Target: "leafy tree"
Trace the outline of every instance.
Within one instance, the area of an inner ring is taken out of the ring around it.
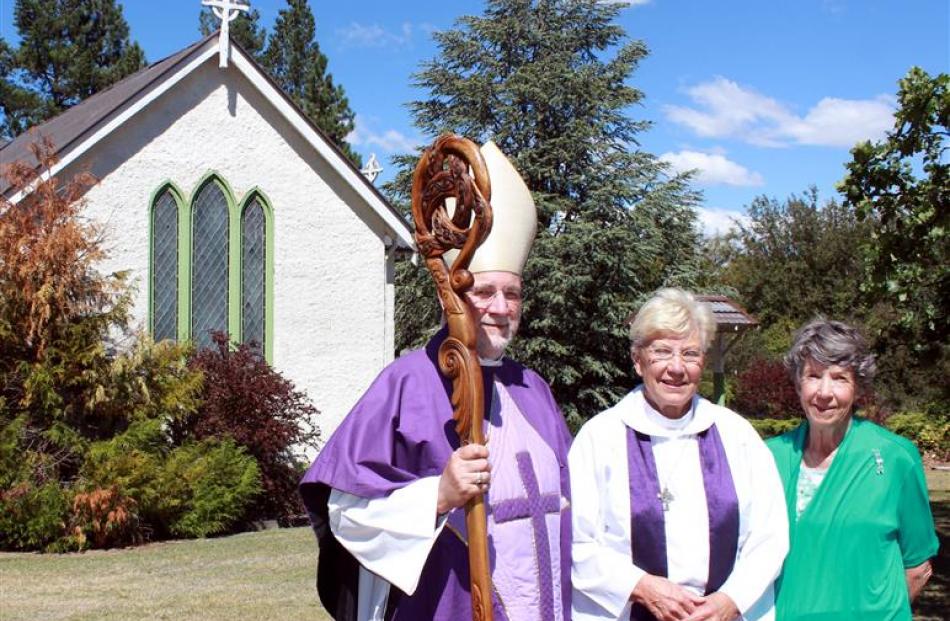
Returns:
[[[429,136],[451,131],[480,142],[493,139],[523,175],[537,202],[540,221],[538,237],[525,271],[526,295],[523,325],[512,354],[547,377],[572,426],[613,403],[633,384],[623,321],[644,295],[662,285],[695,285],[700,263],[695,208],[699,196],[689,189],[686,176],[670,177],[658,158],[637,148],[637,138],[650,124],[631,118],[629,108],[642,102],[643,94],[627,82],[647,51],[643,42],[628,40],[623,29],[614,22],[621,6],[590,0],[488,0],[483,16],[460,17],[454,29],[434,34],[440,53],[415,75],[415,85],[428,91],[430,97],[410,104],[417,126]],[[437,311],[426,273],[403,264],[397,272],[397,317],[414,317],[409,329],[397,322],[398,347],[417,345],[430,331]],[[407,170],[386,190],[405,205]],[[414,158],[397,160],[405,166]]]
[[[234,21],[230,22],[229,27],[230,36],[246,51],[254,58],[259,60],[266,44],[266,29],[259,24],[260,14],[257,9],[252,8],[247,12],[241,12]],[[220,19],[215,15],[210,7],[204,7],[199,15],[199,29],[202,35],[207,36],[219,29],[221,24]]]
[[[354,114],[350,108],[342,86],[335,84],[331,74],[327,72],[328,61],[315,39],[315,20],[307,0],[287,0],[288,6],[279,12],[261,59],[263,65],[277,83],[327,137],[343,151],[349,159],[359,166],[361,162],[359,155],[352,150],[346,141],[346,137],[354,128]]]
[[[945,411],[950,405],[950,387],[945,380],[950,372],[950,225],[950,168],[945,145],[950,127],[950,75],[943,73],[932,77],[916,66],[900,81],[894,127],[882,141],[860,143],[851,151],[852,159],[847,165],[848,173],[839,186],[845,202],[873,227],[870,234],[859,239],[866,262],[865,304],[874,310],[869,326],[879,357],[879,381],[885,385],[891,403],[906,408],[933,408]]]
[[[36,185],[29,199],[16,205],[0,199],[0,385],[0,424],[6,424],[20,416],[26,417],[26,439],[43,454],[57,455],[59,467],[72,468],[84,439],[112,431],[116,422],[90,414],[98,379],[108,376],[110,361],[105,346],[111,329],[125,327],[129,302],[122,275],[100,275],[94,265],[105,257],[100,240],[100,229],[78,217],[83,205],[80,198],[93,180],[84,175],[67,184],[44,178],[27,165],[15,163],[7,169],[7,177],[16,191]],[[33,151],[46,169],[54,163],[49,144]]]
[[[2,80],[0,91],[0,112],[3,118],[0,130],[4,137],[13,137],[26,129],[55,115],[145,66],[145,57],[141,48],[129,39],[129,29],[119,5],[113,0],[17,0],[14,11],[14,23],[21,37],[20,47],[13,51],[6,42],[0,42],[0,76]]]
[[[859,143],[851,152],[853,160],[847,164],[848,173],[839,186],[846,204],[854,208],[859,217],[875,224],[872,233],[860,242],[868,263],[868,278],[864,289],[871,300],[886,298],[897,309],[901,323],[927,340],[946,343],[950,337],[950,322],[947,314],[950,306],[950,163],[947,159],[945,141],[950,130],[950,75],[943,73],[933,77],[915,66],[900,81],[894,127],[882,141]]]
[[[820,204],[817,190],[812,188],[801,196],[792,195],[783,202],[763,196],[757,198],[747,207],[748,223],[740,222],[732,232],[710,243],[720,255],[721,269],[717,277],[722,284],[736,291],[739,301],[766,326],[785,320],[798,325],[820,314],[846,321],[858,319],[867,314],[861,302],[860,288],[863,281],[863,258],[859,248],[860,241],[871,234],[871,223],[859,221],[852,208],[832,200]]]

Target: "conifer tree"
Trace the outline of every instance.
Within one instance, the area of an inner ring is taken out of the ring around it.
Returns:
[[[7,138],[13,137],[31,126],[54,116],[145,66],[145,56],[141,48],[129,39],[129,29],[119,5],[113,0],[17,0],[14,11],[14,23],[21,37],[20,46],[15,50],[0,41],[0,115],[0,133]]]
[[[361,164],[359,155],[352,150],[346,141],[346,137],[354,128],[354,114],[350,107],[342,86],[335,84],[331,74],[327,71],[328,59],[321,51],[315,37],[315,22],[313,14],[306,0],[287,0],[287,7],[279,12],[261,59],[263,65],[277,83],[316,125],[357,165]]]
[[[695,285],[700,262],[699,238],[694,207],[698,199],[684,176],[670,176],[656,157],[637,148],[637,136],[650,125],[629,115],[644,95],[627,82],[648,51],[642,41],[630,40],[615,19],[622,6],[590,0],[488,0],[483,15],[461,17],[453,29],[434,34],[440,52],[415,75],[415,85],[430,92],[428,98],[409,104],[418,127],[431,138],[448,130],[480,142],[492,138],[514,163],[533,192],[540,216],[539,234],[524,274],[526,298],[520,336],[515,340],[513,356],[539,371],[552,385],[557,400],[574,426],[615,402],[634,383],[623,322],[644,295],[663,285]],[[400,348],[420,344],[437,326],[438,312],[425,271],[407,264],[399,266],[397,294],[397,343]],[[404,175],[388,188],[396,200],[406,201]],[[414,157],[399,160],[408,165]]]
[[[247,52],[258,61],[266,44],[266,29],[259,24],[260,14],[257,9],[252,8],[247,12],[241,12],[229,25],[230,36]],[[220,19],[215,15],[210,7],[204,7],[199,16],[199,30],[204,37],[221,28]]]

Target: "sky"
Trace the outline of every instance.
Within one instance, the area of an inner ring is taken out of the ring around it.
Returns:
[[[630,38],[644,41],[651,52],[628,81],[646,94],[642,104],[627,110],[632,119],[652,121],[652,128],[641,136],[640,147],[664,159],[676,170],[696,170],[695,185],[704,195],[700,215],[705,232],[724,231],[758,195],[783,200],[816,185],[822,201],[836,197],[835,185],[844,176],[850,148],[859,140],[880,139],[892,125],[899,79],[915,64],[932,74],[950,71],[950,3],[946,0],[796,0],[788,2],[761,0],[635,0],[624,3],[618,19]],[[438,55],[431,33],[451,28],[460,16],[483,13],[483,0],[363,0],[356,2],[309,0],[317,22],[317,38],[336,83],[342,84],[356,117],[356,128],[348,140],[366,161],[374,153],[385,168],[376,185],[390,179],[395,172],[389,158],[432,141],[414,127],[406,103],[427,97],[427,92],[412,87],[412,74]],[[123,0],[122,4],[133,37],[144,49],[149,62],[156,62],[197,40],[200,0]],[[13,18],[15,0],[0,0],[0,35],[13,44],[18,40]],[[286,0],[250,0],[269,29]]]

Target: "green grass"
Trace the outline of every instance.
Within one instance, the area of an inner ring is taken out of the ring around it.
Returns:
[[[950,471],[941,471],[928,469],[926,473],[932,509],[940,542],[940,549],[937,557],[932,560],[934,575],[915,603],[915,621],[944,621],[950,606],[950,544]]]
[[[256,620],[321,621],[331,619],[318,604],[315,588],[316,541],[311,528],[294,528],[242,534],[224,538],[160,543],[129,549],[56,555],[11,553],[0,554],[0,620],[77,620],[115,621],[150,620]]]
[[[248,533],[224,538],[160,543],[129,549],[56,555],[0,553],[0,621],[82,620],[113,621],[159,620],[294,621],[324,621],[330,618],[318,604],[314,586],[316,542],[309,527]],[[934,562],[935,574],[915,605],[915,621],[943,621],[950,603],[950,471],[927,470],[927,480],[942,550]]]

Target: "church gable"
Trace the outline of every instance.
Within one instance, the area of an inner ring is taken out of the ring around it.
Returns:
[[[321,426],[331,430],[380,368],[393,357],[393,264],[395,247],[409,245],[412,231],[380,195],[296,110],[236,46],[228,68],[217,67],[216,40],[208,39],[165,67],[164,74],[130,97],[125,107],[111,111],[72,139],[55,174],[65,178],[86,169],[101,181],[87,192],[87,216],[103,224],[111,255],[101,266],[104,271],[129,271],[134,284],[133,319],[157,339],[191,340],[206,346],[212,330],[227,331],[234,340],[258,343],[267,359],[309,394],[323,414]]]

